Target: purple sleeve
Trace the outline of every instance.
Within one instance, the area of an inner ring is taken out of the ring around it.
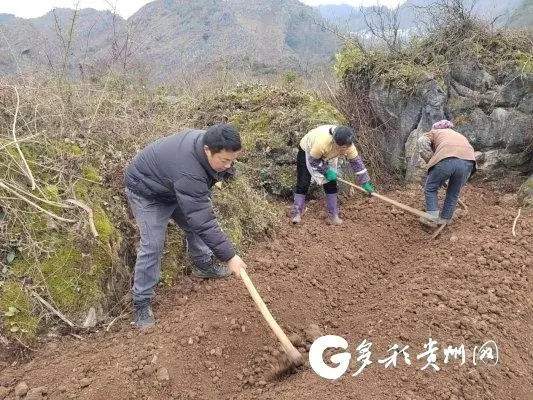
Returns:
[[[370,177],[366,168],[360,156],[357,156],[349,161],[352,167],[353,168],[358,180],[361,185],[365,183],[370,181]]]
[[[325,174],[329,167],[328,163],[326,162],[322,159],[316,159],[309,155],[309,163],[311,167],[312,168],[323,174]]]

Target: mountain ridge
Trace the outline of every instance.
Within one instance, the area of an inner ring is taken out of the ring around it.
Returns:
[[[522,14],[520,9],[524,8],[523,4],[530,0],[510,0],[503,2],[495,0],[468,0],[464,3],[467,10],[471,7],[474,15],[490,22],[495,19],[497,24],[503,26],[509,25],[515,27],[531,26],[531,17],[529,22],[524,22],[513,25],[512,20],[513,16]],[[352,32],[363,32],[368,30],[364,18],[364,13],[371,13],[379,8],[378,6],[364,7],[354,7],[346,4],[334,5],[321,5],[316,7],[323,18],[336,25]],[[407,0],[398,7],[399,27],[402,29],[412,29],[424,22],[424,18],[419,17],[424,9],[434,4],[435,0]],[[396,10],[389,7],[388,10]]]
[[[325,22],[316,10],[295,0],[199,0],[194,2],[181,0],[158,0],[145,5],[126,20],[107,11],[98,11],[91,9],[78,10],[76,14],[75,29],[70,48],[68,70],[73,73],[87,65],[95,65],[106,56],[114,60],[118,58],[144,66],[155,79],[166,79],[178,73],[207,73],[222,67],[247,68],[253,72],[263,73],[273,70],[293,69],[303,71],[311,66],[330,62],[341,43],[335,35],[323,28]],[[7,40],[0,44],[0,74],[14,73],[19,69],[36,69],[44,65],[56,67],[70,39],[69,31],[74,11],[67,9],[56,9],[39,18],[25,19],[6,17],[0,19],[0,26]],[[36,37],[40,39],[37,44],[33,43]]]

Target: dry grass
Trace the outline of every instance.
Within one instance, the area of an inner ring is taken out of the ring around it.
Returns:
[[[386,126],[380,124],[373,110],[367,91],[358,89],[352,85],[352,89],[340,88],[335,92],[330,89],[325,95],[332,104],[346,116],[349,125],[355,128],[357,136],[357,141],[356,145],[360,152],[370,173],[372,180],[382,185],[390,183],[400,176],[387,164],[381,143],[383,137],[387,136],[387,131]],[[361,83],[353,82],[358,87]]]

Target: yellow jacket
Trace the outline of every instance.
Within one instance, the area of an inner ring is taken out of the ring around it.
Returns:
[[[355,159],[358,155],[358,151],[353,143],[346,149],[342,148],[334,143],[333,136],[330,132],[330,129],[334,129],[337,125],[322,125],[309,131],[300,141],[300,146],[305,152],[310,154],[313,158],[327,161],[344,155],[349,160]]]

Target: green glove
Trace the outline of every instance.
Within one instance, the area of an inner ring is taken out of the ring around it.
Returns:
[[[375,191],[375,189],[372,183],[371,182],[367,182],[363,184],[362,187],[367,193],[369,195]]]
[[[337,178],[337,174],[335,170],[331,168],[329,168],[326,172],[325,176],[328,181],[335,181]]]

